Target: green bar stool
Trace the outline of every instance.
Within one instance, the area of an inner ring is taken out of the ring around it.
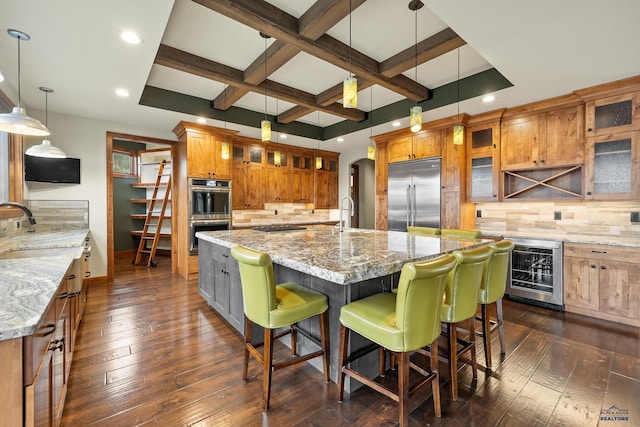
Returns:
[[[479,289],[482,281],[485,262],[493,255],[493,250],[488,245],[476,248],[462,251],[454,251],[453,255],[459,260],[456,266],[448,275],[445,290],[445,295],[440,318],[446,329],[446,334],[448,338],[447,354],[450,377],[450,395],[453,402],[458,399],[457,367],[459,358],[469,352],[472,359],[470,361],[473,373],[473,380],[477,379],[477,372],[475,338],[475,316],[478,304]],[[457,336],[458,324],[469,319],[469,333],[468,342]]]
[[[490,245],[494,252],[493,256],[485,262],[484,272],[479,295],[479,302],[481,305],[481,316],[483,340],[485,351],[485,360],[487,369],[491,369],[491,332],[498,327],[501,354],[505,354],[505,350],[503,324],[502,300],[504,296],[508,273],[510,255],[514,247],[514,243],[510,240],[505,239]],[[496,307],[496,321],[492,323],[487,312],[487,307],[494,303]]]
[[[329,375],[328,318],[328,301],[326,296],[294,283],[288,282],[276,285],[272,262],[268,254],[239,246],[231,248],[231,255],[238,261],[241,281],[245,320],[245,340],[243,380],[247,381],[249,353],[263,365],[263,410],[269,410],[272,371],[303,362],[316,357],[323,356],[323,369],[326,383],[330,381]],[[296,350],[296,323],[315,316],[319,316],[321,337],[318,343],[322,349],[299,357]],[[291,345],[293,358],[277,363],[273,361],[273,340],[291,333]],[[264,342],[252,345],[252,321],[264,328]],[[274,329],[285,327],[289,329],[274,336]],[[256,348],[261,346],[265,346],[262,355]]]
[[[478,230],[473,230],[451,229],[441,229],[441,233],[440,233],[442,237],[448,237],[462,239],[482,239],[482,232]]]
[[[422,235],[440,235],[442,231],[438,228],[427,227],[417,226],[408,226],[407,228],[407,232],[411,234]]]
[[[339,377],[339,402],[343,401],[345,377],[347,375],[398,402],[400,426],[407,426],[409,417],[409,397],[419,389],[431,383],[434,403],[434,410],[437,417],[441,415],[438,372],[437,341],[440,334],[440,314],[447,275],[456,264],[455,256],[449,254],[425,262],[405,264],[402,269],[397,293],[379,293],[350,303],[342,307],[340,311]],[[348,366],[350,362],[376,349],[380,349],[381,360],[386,349],[398,354],[398,389],[393,390],[359,373]],[[423,369],[410,361],[410,352],[421,349],[430,344],[436,353],[430,354],[431,364],[430,370]],[[349,334],[351,330],[373,342],[371,347],[348,355]],[[420,373],[425,377],[411,388],[409,383],[410,367]]]

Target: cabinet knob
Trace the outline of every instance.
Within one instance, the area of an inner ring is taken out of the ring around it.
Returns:
[[[601,268],[600,266],[601,270],[605,270],[608,268],[605,266],[601,266]]]
[[[597,267],[594,265],[589,266],[594,269]]]
[[[537,161],[535,160],[533,160],[533,164],[537,164]]]
[[[545,162],[544,158],[543,160],[540,161],[543,165]]]
[[[587,130],[588,132],[592,132],[593,130],[593,128],[588,128]]]

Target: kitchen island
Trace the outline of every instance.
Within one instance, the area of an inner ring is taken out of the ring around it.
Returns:
[[[396,286],[402,266],[406,263],[426,260],[455,250],[471,248],[487,244],[493,240],[469,240],[413,235],[404,232],[352,229],[341,232],[330,226],[312,226],[305,229],[268,233],[251,230],[235,230],[196,233],[199,240],[199,289],[201,296],[239,332],[244,333],[244,321],[240,278],[237,263],[230,255],[230,248],[237,245],[268,253],[272,259],[277,282],[292,281],[327,295],[329,302],[330,342],[330,367],[332,380],[337,381],[339,314],[340,307],[352,301],[380,292],[389,292]],[[361,369],[373,375],[377,372],[377,352],[357,361]],[[319,333],[317,322],[308,320],[300,325],[302,329],[317,337]],[[351,350],[360,348],[369,343],[363,338],[354,336],[350,341]],[[314,348],[310,341],[301,336],[299,342],[305,350]],[[321,370],[320,362],[312,361]],[[257,331],[254,337],[261,337]]]

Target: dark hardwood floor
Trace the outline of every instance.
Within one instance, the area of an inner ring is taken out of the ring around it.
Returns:
[[[341,404],[337,404],[337,385],[324,383],[322,374],[307,364],[275,372],[273,379],[271,409],[265,414],[261,408],[261,372],[255,360],[250,361],[249,380],[246,384],[241,379],[243,341],[241,336],[210,309],[198,294],[196,281],[187,281],[170,271],[170,260],[159,257],[157,268],[133,267],[128,259],[118,260],[115,282],[89,287],[88,301],[77,339],[62,422],[62,426],[290,426],[397,425],[397,404],[366,387],[356,391]],[[479,366],[478,381],[472,382],[470,366],[460,367],[460,398],[456,403],[448,399],[447,368],[441,364],[442,418],[434,418],[432,398],[414,404],[410,417],[410,425],[473,426],[640,426],[640,329],[506,301],[504,309],[507,350],[505,359],[501,361],[497,333],[493,339],[494,372],[487,372]],[[601,416],[628,416],[628,421],[601,420]],[[483,345],[479,339],[478,363],[484,365]],[[288,349],[279,343],[276,356],[288,355]],[[600,415],[611,406],[616,415]],[[395,375],[391,374],[384,380],[391,381]]]

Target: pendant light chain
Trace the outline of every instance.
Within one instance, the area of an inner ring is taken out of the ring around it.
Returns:
[[[460,124],[460,112],[459,114],[460,106],[460,49],[458,46],[457,53],[457,122],[459,126]]]
[[[352,77],[351,65],[352,57],[352,1],[350,0],[349,3],[349,77]]]
[[[21,57],[20,44],[21,36],[17,36],[18,44],[17,42],[18,52],[18,106],[20,106],[21,98]]]
[[[267,39],[265,36],[264,41],[264,66],[265,72],[264,76],[265,102],[265,120],[267,120]]]

